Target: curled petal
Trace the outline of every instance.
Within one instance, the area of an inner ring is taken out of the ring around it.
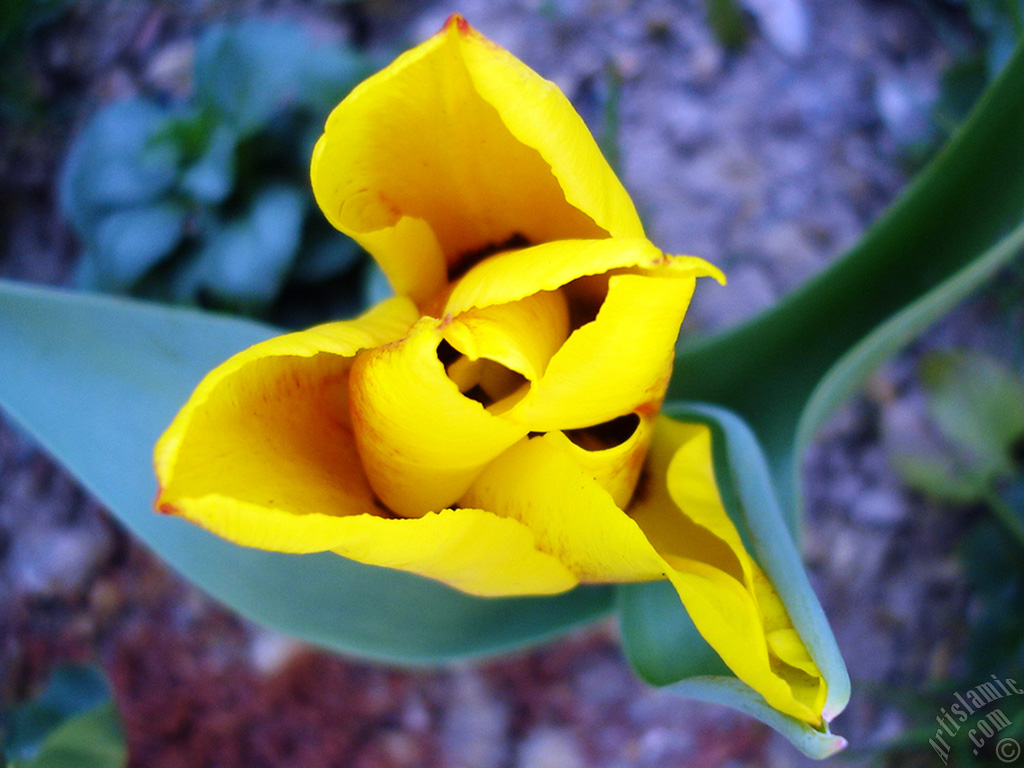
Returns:
[[[538,547],[556,557],[583,582],[602,582],[649,580],[664,577],[665,564],[647,541],[639,527],[614,503],[610,495],[579,465],[564,444],[552,434],[522,440],[488,466],[460,502],[468,506],[485,508],[496,514],[519,521],[534,533]]]
[[[634,413],[588,429],[549,433],[548,437],[566,450],[580,467],[610,494],[614,503],[620,508],[626,508],[637,484],[652,436],[655,415]]]
[[[709,263],[696,257],[666,255],[644,238],[612,238],[600,240],[566,240],[498,253],[475,266],[454,286],[443,311],[454,316],[474,308],[482,308],[516,301],[539,291],[553,291],[581,278],[600,275],[616,270],[660,270],[665,276],[690,277],[711,276],[724,283],[722,272]]]
[[[538,431],[589,427],[639,409],[652,414],[659,409],[671,373],[676,338],[695,286],[695,280],[691,275],[678,276],[672,271],[652,270],[646,274],[616,274],[609,278],[607,295],[595,319],[574,331],[550,361],[543,377],[532,386],[528,394],[508,413],[508,417]]]
[[[568,308],[564,295],[559,291],[543,291],[511,303],[471,310],[460,314],[443,328],[444,338],[457,350],[472,360],[484,358],[494,361],[520,374],[529,381],[536,381],[542,376],[552,356],[568,336],[569,326]]]
[[[649,458],[647,480],[640,485],[629,512],[669,567],[667,574],[699,631],[739,679],[761,694],[772,707],[813,725],[820,724],[826,689],[823,678],[794,629],[785,608],[768,579],[748,553],[719,496],[713,472],[710,430],[704,425],[681,424],[661,416],[657,424]]]
[[[314,153],[311,170],[315,197],[331,223],[357,240],[375,257],[396,290],[422,302],[442,288],[448,277],[484,254],[518,239],[533,243],[569,238],[642,237],[643,230],[634,208],[581,119],[560,91],[505,51],[475,32],[461,17],[453,16],[442,31],[357,87],[332,113]]]
[[[228,539],[249,546],[288,552],[326,551],[337,544],[336,523],[343,516],[377,512],[371,489],[365,480],[351,429],[348,404],[348,377],[356,352],[401,338],[416,319],[416,309],[410,300],[396,297],[356,320],[326,324],[306,331],[273,338],[236,355],[207,375],[156,445],[155,463],[160,489],[156,504],[162,512],[179,514]]]
[[[528,432],[525,428],[490,414],[482,404],[462,394],[437,355],[442,338],[442,322],[423,317],[403,340],[361,353],[353,367],[350,380],[351,411],[358,448],[370,483],[385,506],[402,516],[413,517],[448,507],[464,493],[482,467]]]

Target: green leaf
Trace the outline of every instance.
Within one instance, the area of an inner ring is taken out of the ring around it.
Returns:
[[[473,655],[490,654],[543,639],[599,617],[611,607],[612,591],[605,587],[588,587],[550,598],[485,599],[468,596],[433,581],[397,571],[358,564],[329,553],[297,556],[265,552],[233,545],[183,521],[152,512],[156,489],[151,456],[154,443],[204,374],[232,354],[277,332],[268,326],[216,315],[106,297],[72,294],[0,282],[0,406],[30,432],[144,543],[207,593],[251,619],[327,648],[392,663],[423,664]]]
[[[194,69],[195,96],[201,105],[216,112],[244,137],[261,128],[274,114],[293,106],[304,89],[305,58],[311,46],[311,40],[301,27],[289,23],[264,19],[248,19],[237,24],[212,26],[202,37],[197,46]]]
[[[909,453],[894,453],[890,462],[908,487],[934,499],[957,504],[965,504],[980,500],[983,496],[984,483],[978,477],[966,475],[962,467],[958,467],[951,458],[946,456]]]
[[[335,230],[323,236],[312,238],[310,243],[304,247],[296,261],[289,278],[304,284],[313,284],[321,282],[344,272],[354,267],[364,254],[361,248],[352,240]]]
[[[38,754],[45,739],[64,722],[77,715],[106,701],[110,696],[105,677],[95,668],[90,666],[64,665],[54,670],[41,693],[34,698],[11,709],[7,714],[3,748],[5,757],[14,760],[26,760]]]
[[[106,702],[66,721],[45,740],[38,755],[26,764],[24,768],[124,768],[128,758],[124,735],[116,708],[112,702]]]
[[[221,204],[231,192],[235,179],[235,168],[237,141],[235,134],[225,126],[219,125],[211,133],[204,151],[197,161],[187,168],[182,175],[180,184],[182,190],[197,202],[209,205]]]
[[[749,29],[743,11],[735,0],[705,0],[705,13],[709,24],[718,42],[726,49],[735,50],[742,48],[746,41],[749,34]]]
[[[826,417],[859,387],[866,375],[1003,267],[1024,247],[1024,109],[1024,50],[1021,46],[1000,77],[983,96],[970,118],[892,207],[848,254],[777,306],[737,329],[691,344],[679,351],[670,397],[715,402],[733,410],[748,421],[763,442],[784,501],[784,508],[794,521],[798,510],[795,458]]]
[[[171,253],[183,238],[187,211],[179,205],[167,201],[155,204],[116,210],[105,215],[98,222],[84,256],[92,262],[89,274],[91,282],[84,286],[106,291],[129,291],[159,262]]]
[[[115,208],[140,205],[153,202],[171,187],[176,176],[178,155],[173,145],[153,140],[161,133],[169,116],[164,109],[146,100],[132,99],[112,103],[98,111],[75,140],[65,162],[59,182],[60,204],[63,212],[79,232],[88,239],[103,213]]]
[[[844,709],[851,693],[848,674],[824,613],[807,580],[793,537],[779,508],[766,460],[753,433],[739,417],[723,409],[703,404],[671,403],[666,406],[666,414],[681,421],[704,423],[711,427],[715,474],[727,510],[747,546],[776,589],[794,625],[829,686],[823,715],[829,721]],[[642,679],[682,695],[737,708],[767,723],[812,757],[824,757],[844,747],[846,741],[775,711],[757,693],[731,675],[697,631],[673,589],[656,583],[623,585],[617,587],[623,642],[630,661]]]
[[[204,268],[204,286],[207,293],[223,306],[251,311],[261,308],[273,301],[283,284],[298,250],[307,203],[307,195],[295,188],[279,185],[260,189],[246,215],[230,222],[212,234],[202,248],[199,258]]]
[[[1013,466],[1012,448],[1024,433],[1024,382],[1017,374],[995,359],[980,353],[951,351],[929,355],[922,365],[922,381],[930,397],[929,408],[931,416],[943,433],[970,457],[972,470],[986,480],[1011,474]]]
[[[319,123],[340,102],[355,85],[373,72],[368,59],[350,47],[340,47],[314,46],[305,48],[306,55],[302,64],[303,87],[301,94],[301,102],[315,114]]]

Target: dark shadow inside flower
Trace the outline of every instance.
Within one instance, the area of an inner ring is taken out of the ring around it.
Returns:
[[[438,356],[445,368],[447,374],[456,384],[463,395],[479,403],[492,413],[497,414],[504,412],[524,397],[529,388],[529,383],[523,375],[495,361],[482,357],[474,360],[462,354],[446,341],[442,341],[438,348]]]
[[[570,333],[595,320],[607,296],[609,288],[609,275],[606,273],[598,275],[590,275],[578,278],[565,285],[562,290],[566,294],[569,310],[569,325]]]
[[[584,428],[564,430],[564,434],[577,446],[588,451],[603,451],[624,444],[634,435],[640,424],[640,417],[634,412],[603,423]]]
[[[453,283],[462,277],[472,268],[488,257],[497,253],[521,249],[530,246],[531,242],[521,233],[515,232],[506,241],[499,243],[491,243],[472,251],[462,253],[448,265],[448,282]]]

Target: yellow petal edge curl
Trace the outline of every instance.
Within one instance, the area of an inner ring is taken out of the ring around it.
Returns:
[[[768,578],[745,549],[721,502],[713,472],[710,430],[658,416],[671,372],[678,330],[699,276],[724,280],[719,269],[693,256],[667,256],[646,239],[635,209],[578,115],[557,88],[454,16],[442,31],[357,87],[332,113],[312,158],[313,193],[330,222],[362,244],[383,269],[398,294],[357,318],[272,338],[232,357],[206,376],[156,445],[157,510],[180,516],[240,545],[297,554],[330,551],[359,562],[419,573],[471,594],[488,597],[556,594],[581,583],[670,580],[698,629],[735,674],[779,711],[818,727],[827,687]]]

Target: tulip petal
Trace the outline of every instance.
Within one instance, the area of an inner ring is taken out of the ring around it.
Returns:
[[[659,269],[663,274],[684,277],[711,276],[724,284],[724,277],[719,269],[698,257],[665,255],[650,242],[641,238],[612,238],[597,240],[564,240],[495,254],[473,267],[453,288],[444,309],[447,314],[456,315],[474,308],[482,308],[516,301],[539,291],[553,291],[583,277],[601,275],[613,270],[634,269],[646,270]]]
[[[442,321],[423,317],[402,341],[361,353],[353,367],[350,379],[351,410],[357,443],[370,484],[386,507],[403,516],[414,517],[450,506],[464,493],[483,466],[528,433],[526,428],[491,415],[482,404],[462,394],[438,357],[438,348],[443,338]]]
[[[181,515],[231,540],[245,545],[285,552],[319,552],[334,546],[330,532],[339,517],[378,511],[360,464],[349,420],[347,377],[357,351],[401,338],[418,316],[414,304],[404,297],[385,302],[356,320],[332,323],[270,339],[237,354],[207,375],[158,442],[154,460],[160,487],[156,505],[163,512]]]
[[[683,424],[661,417],[657,423],[648,461],[648,473],[629,511],[654,547],[671,567],[667,574],[699,631],[736,675],[764,697],[772,707],[811,724],[819,724],[826,692],[824,681],[796,633],[784,607],[769,581],[747,552],[720,499],[714,477],[710,433],[705,425]]]
[[[332,224],[361,243],[379,263],[397,291],[422,302],[444,287],[447,276],[511,242],[644,235],[635,209],[580,118],[558,88],[470,28],[461,17],[452,17],[442,31],[360,85],[333,111],[314,152],[311,173],[316,200]]]
[[[538,547],[556,557],[583,582],[651,580],[664,577],[666,567],[636,524],[612,500],[609,494],[574,460],[573,456],[553,434],[522,440],[490,464],[460,501],[463,505],[485,508],[500,516],[509,517],[526,525],[535,535]]]
[[[444,339],[472,361],[483,358],[495,361],[520,374],[529,381],[538,380],[544,372],[550,359],[569,335],[569,315],[566,300],[561,291],[544,291],[511,303],[477,309],[459,314],[443,330]]]
[[[616,274],[609,278],[607,295],[595,319],[574,331],[550,361],[543,377],[533,384],[528,394],[508,413],[508,417],[538,431],[589,427],[636,410],[652,413],[658,410],[671,374],[675,342],[696,282],[692,276],[677,277],[673,271],[652,270],[647,274]]]
[[[337,553],[363,563],[400,569],[439,580],[467,593],[487,597],[556,594],[576,586],[579,581],[558,559],[540,550],[530,529],[519,522],[478,509],[457,508],[429,514],[413,519],[386,519],[367,515],[341,519],[339,528],[344,534],[343,544],[334,547]]]
[[[560,432],[548,432],[548,438],[559,445],[572,456],[574,462],[610,494],[614,503],[621,509],[626,508],[637,484],[653,433],[654,415],[630,414],[598,427],[567,434]],[[618,424],[627,429],[634,427],[624,440],[616,433]],[[602,432],[612,432],[614,444],[604,445]]]

